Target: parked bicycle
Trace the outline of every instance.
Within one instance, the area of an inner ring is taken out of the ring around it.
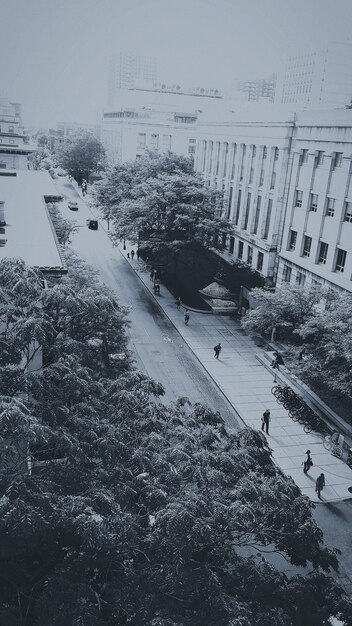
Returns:
[[[289,385],[282,386],[277,385],[272,388],[272,392],[278,403],[282,404],[283,406],[288,412],[293,421],[298,422],[303,426],[305,432],[308,433],[313,430],[319,432],[326,432],[326,427],[324,423],[304,401],[303,399],[299,397]]]
[[[343,450],[344,436],[335,431],[330,435],[326,435],[323,441],[324,448],[329,451],[330,451],[332,455],[338,458],[342,458]]]

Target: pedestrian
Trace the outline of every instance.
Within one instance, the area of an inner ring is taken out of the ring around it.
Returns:
[[[222,348],[221,345],[220,341],[215,347],[214,345],[214,358],[216,358],[218,359]]]
[[[185,325],[187,326],[189,322],[190,316],[188,309],[186,309],[185,312],[184,317]]]
[[[266,429],[266,433],[269,434],[269,423],[271,419],[270,412],[270,410],[266,409],[267,410],[263,413],[262,420],[262,424],[261,428],[264,432],[264,429]]]
[[[139,260],[140,256],[140,251],[137,247],[136,256],[137,260]]]
[[[321,500],[321,492],[323,489],[325,485],[325,477],[323,473],[321,473],[316,480],[316,484],[315,491],[317,492],[319,500],[320,498]]]
[[[307,459],[306,459],[303,464],[304,466],[303,471],[306,475],[307,474],[311,466],[313,466],[313,462],[311,456],[311,451],[309,450],[307,450],[306,455],[307,455]]]
[[[282,356],[276,351],[274,351],[273,356],[274,354],[274,358],[271,364],[272,368],[274,369],[278,369],[278,365],[283,365],[284,363]]]
[[[131,253],[132,261],[134,259],[135,253],[133,249],[132,248]]]
[[[129,259],[130,258],[130,254],[128,251],[127,253],[127,258]]]
[[[175,303],[178,310],[180,310],[181,302],[180,296],[179,298],[178,296]]]
[[[150,273],[150,280],[153,281],[154,279],[154,269],[152,269]]]

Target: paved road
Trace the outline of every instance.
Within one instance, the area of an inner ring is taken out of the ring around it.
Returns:
[[[64,180],[58,179],[57,186],[66,197],[79,202],[79,212],[73,212],[68,209],[66,200],[60,204],[60,209],[64,217],[76,222],[80,227],[74,236],[72,247],[81,257],[98,270],[102,281],[114,291],[120,304],[127,307],[131,324],[128,333],[130,340],[130,347],[136,360],[136,367],[164,385],[166,402],[173,401],[182,396],[186,396],[193,402],[202,402],[221,413],[228,427],[234,430],[244,427],[234,410],[203,369],[186,343],[160,309],[154,299],[145,288],[117,248],[113,248],[107,235],[100,223],[98,232],[89,230],[86,225],[86,219],[92,216],[90,210],[78,195],[74,188]]]
[[[85,219],[92,216],[71,185],[59,180],[57,185],[68,198],[77,199],[80,207],[78,213],[72,213],[67,208],[67,202],[62,202],[60,206],[63,216],[75,220],[82,226],[74,238],[73,247],[79,255],[100,271],[101,279],[115,291],[120,302],[129,308],[131,324],[129,335],[137,367],[162,383],[166,390],[166,401],[172,401],[181,396],[188,396],[192,402],[201,401],[220,411],[229,427],[235,429],[242,426],[235,413],[200,365],[198,361],[174,327],[160,310],[154,299],[146,292],[145,288],[118,250],[111,247],[111,243],[101,226],[98,231],[90,231],[86,226]],[[352,594],[352,501],[345,502],[318,504],[313,512],[314,517],[323,531],[327,545],[341,550],[342,554],[339,558],[341,566],[339,581]]]

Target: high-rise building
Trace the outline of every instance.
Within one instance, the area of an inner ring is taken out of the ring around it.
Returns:
[[[108,80],[108,101],[109,105],[114,105],[117,90],[122,89],[133,89],[138,81],[155,82],[157,79],[157,63],[156,58],[142,56],[131,53],[125,53],[121,52],[112,56],[109,61]]]
[[[350,103],[352,96],[352,43],[332,43],[322,49],[308,51],[300,50],[294,55],[288,58],[285,65],[278,78],[276,104],[292,105],[296,109],[312,109],[323,108],[327,109],[343,107]]]
[[[247,94],[248,101],[258,102],[264,99],[272,103],[273,103],[275,98],[276,82],[277,79],[276,74],[274,74],[266,78],[260,78],[252,80],[245,80],[239,81],[237,87],[238,91],[242,92]]]
[[[1,98],[0,103],[0,169],[28,169],[28,155],[32,153],[35,149],[28,144],[28,138],[21,124],[21,107],[19,103],[13,103]]]

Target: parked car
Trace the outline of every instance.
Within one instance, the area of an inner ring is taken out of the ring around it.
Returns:
[[[68,204],[68,208],[73,211],[78,211],[78,204],[77,202],[69,201]]]

